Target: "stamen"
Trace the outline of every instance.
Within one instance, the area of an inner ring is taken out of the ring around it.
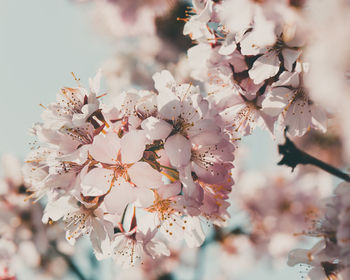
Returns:
[[[75,76],[74,72],[71,72],[72,75],[74,79],[77,83],[80,88],[81,86],[80,81],[80,77],[79,79]]]

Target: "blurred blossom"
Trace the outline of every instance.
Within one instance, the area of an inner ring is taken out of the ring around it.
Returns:
[[[65,264],[60,267],[59,272],[56,273],[50,270],[50,265],[58,256],[52,250],[52,242],[59,244],[63,241],[62,236],[62,232],[58,226],[53,227],[44,225],[41,221],[43,210],[42,206],[38,203],[32,204],[27,201],[28,190],[24,183],[21,170],[21,164],[18,159],[9,154],[4,154],[1,159],[3,175],[0,182],[4,186],[0,195],[0,207],[1,211],[0,220],[0,268],[0,279],[13,279],[5,277],[15,277],[21,274],[26,269],[32,270],[34,274],[40,277],[51,277],[59,275],[63,276],[66,273]],[[65,253],[72,254],[72,248]]]
[[[238,276],[243,274],[250,269],[251,269],[254,263],[254,251],[253,244],[246,235],[230,235],[225,238],[221,244],[217,253],[220,257],[220,275],[222,272],[222,279],[231,279],[232,275]],[[234,268],[232,265],[234,262]]]
[[[350,184],[346,182],[342,182],[336,189],[333,196],[329,197],[324,202],[324,214],[315,225],[313,228],[305,232],[306,235],[322,238],[310,249],[296,249],[290,252],[288,262],[289,265],[293,266],[300,263],[309,265],[311,268],[308,274],[308,279],[312,280],[321,279],[348,279],[349,275],[349,238],[350,234],[349,227],[349,204]]]
[[[115,38],[140,35],[151,35],[155,34],[156,30],[155,22],[157,17],[166,14],[172,6],[176,4],[177,0],[166,0],[164,1],[148,0],[94,0],[96,6],[95,10],[96,22],[101,23]],[[89,2],[89,0],[75,0],[78,2]]]
[[[141,88],[150,90],[154,88],[154,83],[150,73],[154,73],[160,71],[165,68],[173,70],[175,78],[180,82],[184,82],[189,80],[189,72],[186,58],[179,56],[178,50],[168,43],[155,36],[143,37],[140,36],[139,38],[120,42],[117,47],[117,51],[115,56],[107,60],[102,67],[104,75],[106,79],[109,95],[114,96],[118,96],[122,91],[130,89],[131,85],[136,88],[141,89]]]
[[[341,136],[343,140],[345,150],[344,159],[348,158],[350,154],[349,111],[347,107],[350,101],[350,97],[349,93],[350,89],[349,75],[350,63],[350,49],[349,45],[350,37],[350,3],[345,0],[337,1],[310,1],[310,7],[307,11],[307,17],[309,21],[312,39],[307,49],[306,57],[310,62],[311,65],[310,74],[305,81],[310,88],[312,98],[327,108],[336,115],[337,120],[341,125]]]
[[[289,169],[281,167],[269,172],[246,172],[237,180],[236,185],[237,191],[235,199],[242,209],[248,212],[251,223],[250,237],[256,251],[257,257],[263,257],[267,254],[273,257],[273,259],[284,258],[300,239],[295,237],[305,229],[313,225],[313,221],[318,217],[320,204],[319,200],[330,193],[332,185],[331,177],[323,173],[290,173]]]

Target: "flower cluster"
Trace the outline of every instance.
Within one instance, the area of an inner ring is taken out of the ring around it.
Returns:
[[[133,265],[141,259],[144,254],[154,258],[161,255],[169,255],[169,251],[164,241],[177,242],[185,240],[189,247],[196,247],[202,244],[205,237],[200,222],[200,217],[220,226],[225,224],[229,216],[226,210],[229,204],[226,200],[233,184],[231,175],[234,147],[225,131],[211,117],[215,112],[210,108],[207,100],[200,95],[199,88],[189,84],[177,84],[169,71],[163,71],[153,76],[158,93],[147,91],[132,91],[121,93],[115,103],[106,105],[100,102],[99,89],[100,72],[91,80],[89,90],[80,86],[76,88],[63,88],[57,95],[57,101],[47,106],[42,115],[43,123],[36,124],[32,131],[43,145],[32,151],[27,158],[24,169],[26,181],[31,187],[32,197],[39,199],[45,195],[48,199],[43,218],[43,222],[65,221],[66,239],[72,243],[81,235],[89,235],[97,258],[102,259],[113,255],[117,263],[127,266]]]
[[[193,0],[193,7],[189,13],[191,16],[186,21],[184,34],[189,36],[198,43],[188,50],[189,63],[192,68],[192,77],[205,83],[208,90],[214,100],[213,104],[220,109],[219,120],[226,124],[232,131],[244,136],[251,133],[256,126],[273,132],[288,126],[290,134],[294,136],[303,136],[311,127],[325,132],[327,118],[324,110],[311,100],[303,79],[308,73],[308,65],[302,60],[302,49],[305,45],[305,31],[302,27],[302,18],[292,1],[259,1],[229,0],[225,1],[199,0]]]
[[[349,252],[350,252],[349,213],[350,184],[345,182],[338,185],[333,196],[325,200],[324,217],[316,223],[313,229],[305,233],[310,236],[319,237],[323,238],[310,249],[296,249],[290,252],[288,264],[292,266],[299,264],[306,264],[312,267],[308,274],[309,279],[313,280],[320,279],[349,279],[350,275],[350,271]]]

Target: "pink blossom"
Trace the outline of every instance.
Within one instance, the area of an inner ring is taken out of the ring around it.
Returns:
[[[303,74],[296,72],[293,73],[289,72],[283,72],[278,81],[272,84],[270,89],[267,94],[266,99],[262,102],[263,111],[272,116],[283,115],[284,125],[288,126],[290,134],[294,136],[301,136],[307,132],[312,127],[325,132],[327,119],[325,111],[315,103],[309,99],[308,92],[304,87],[300,80]]]

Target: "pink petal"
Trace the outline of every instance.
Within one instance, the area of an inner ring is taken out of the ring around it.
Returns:
[[[148,188],[140,187],[136,187],[134,191],[135,191],[137,199],[135,201],[135,206],[144,208],[148,207],[152,205],[154,201],[154,195],[153,191]]]
[[[128,176],[129,174],[131,180],[135,185],[139,187],[152,188],[157,188],[162,185],[164,184],[162,180],[162,174],[150,166],[148,163],[144,162],[138,162],[134,164],[128,169]]]
[[[276,52],[272,51],[270,51],[266,54],[265,54],[257,59],[254,63],[252,69],[249,70],[249,74],[250,78],[254,80],[254,83],[258,84],[269,78],[274,76],[278,73],[280,66],[280,61]]]
[[[96,160],[105,163],[113,164],[116,162],[116,158],[120,149],[120,138],[115,133],[111,132],[106,135],[106,136],[102,134],[97,135],[94,139],[94,143],[90,145],[89,150],[90,155]]]
[[[109,189],[111,185],[114,175],[112,170],[101,168],[94,168],[89,172],[85,175],[83,177],[81,181],[81,193],[85,196],[100,196],[106,193]]]
[[[162,139],[166,138],[170,133],[172,131],[172,127],[170,124],[163,120],[158,119],[154,117],[150,117],[148,118],[142,122],[141,127],[144,129],[146,137],[151,140],[155,140]]]
[[[137,198],[136,187],[134,187],[129,183],[127,183],[124,179],[120,178],[116,181],[116,182],[114,186],[112,188],[109,194],[107,194],[104,200],[105,205],[108,212],[112,214],[115,214],[122,215],[124,211],[126,206],[130,203],[134,202]]]
[[[143,131],[134,130],[129,132],[122,137],[121,142],[121,150],[122,162],[125,163],[133,163],[138,161],[142,158],[146,143],[148,142],[145,135]]]
[[[181,183],[179,182],[174,182],[176,183],[168,184],[162,186],[157,190],[159,195],[164,199],[178,195],[181,191]]]
[[[171,164],[177,168],[183,166],[187,165],[189,163],[191,156],[191,145],[190,141],[183,136],[179,134],[177,134],[172,136],[167,139],[164,145],[164,148],[171,163]]]
[[[194,182],[193,178],[192,177],[191,166],[189,165],[184,168],[180,169],[180,180],[183,185],[183,190],[185,198],[188,199],[193,200],[197,202],[201,202],[203,198],[203,190],[199,185],[198,183]]]

